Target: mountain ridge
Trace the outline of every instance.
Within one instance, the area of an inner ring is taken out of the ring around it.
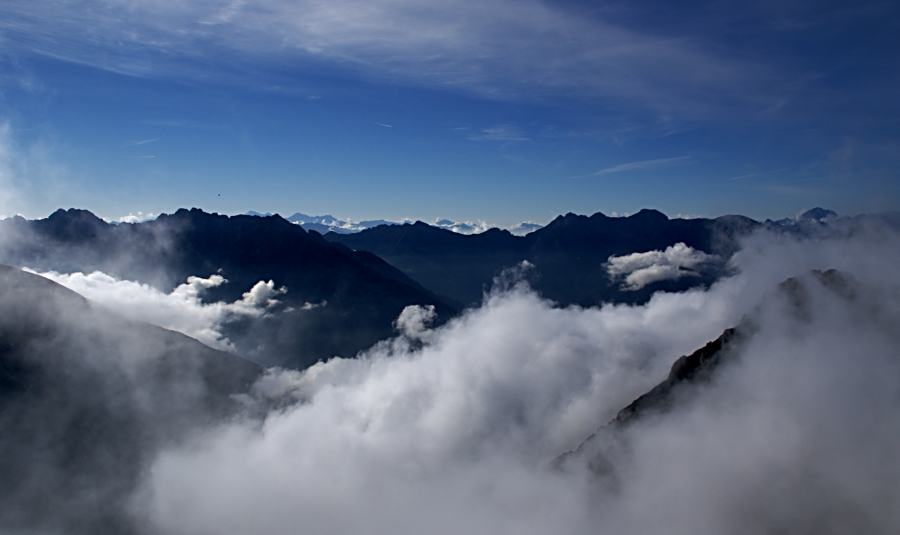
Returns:
[[[46,219],[29,221],[17,217],[0,221],[0,260],[15,266],[70,273],[100,271],[122,279],[138,281],[168,292],[191,276],[222,275],[229,283],[206,290],[205,301],[234,301],[257,282],[270,280],[288,290],[279,299],[284,305],[259,321],[238,321],[226,326],[226,333],[240,353],[266,364],[301,368],[336,355],[349,357],[394,333],[393,322],[406,305],[435,305],[439,318],[448,319],[457,310],[400,271],[372,255],[327,242],[316,233],[310,233],[278,216],[261,217],[212,215],[195,208],[161,215],[153,221],[109,225],[86,210],[58,210]],[[303,311],[304,304],[327,302],[325,307]]]
[[[714,219],[670,219],[657,210],[646,209],[627,217],[610,217],[598,212],[590,216],[571,213],[559,216],[544,227],[521,237],[498,229],[466,237],[419,222],[404,227],[378,227],[350,235],[327,234],[324,239],[376,254],[435,292],[467,305],[479,302],[485,290],[502,270],[526,261],[535,266],[537,274],[532,284],[542,295],[563,305],[593,306],[611,300],[619,302],[644,302],[657,290],[677,290],[700,284],[710,284],[724,269],[724,262],[738,247],[738,240],[763,225],[743,216],[724,216]],[[611,256],[666,249],[678,243],[684,243],[693,249],[718,256],[722,260],[714,272],[701,274],[691,280],[664,281],[639,291],[621,291],[604,267]]]

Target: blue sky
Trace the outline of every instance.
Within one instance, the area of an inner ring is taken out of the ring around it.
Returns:
[[[264,212],[324,214],[353,219],[484,220],[504,226],[527,220],[544,223],[563,213],[630,213],[649,206],[670,214],[714,216],[729,213],[777,219],[820,204],[844,214],[900,209],[900,10],[894,2],[752,1],[743,3],[646,1],[612,2],[485,0],[369,0],[30,1],[13,0],[0,6],[0,214],[43,217],[59,207],[82,207],[111,219],[135,212],[158,213],[193,206],[222,213]]]

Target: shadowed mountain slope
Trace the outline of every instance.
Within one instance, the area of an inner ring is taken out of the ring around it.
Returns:
[[[307,231],[279,217],[223,216],[197,210],[181,210],[144,223],[109,225],[85,210],[59,210],[46,219],[30,221],[15,217],[0,222],[0,261],[16,266],[63,272],[89,272],[98,270],[117,277],[147,283],[167,292],[191,276],[207,277],[218,272],[228,280],[227,284],[209,289],[205,297],[210,301],[236,301],[258,281],[271,281],[288,290],[278,298],[282,305],[261,319],[243,320],[227,326],[224,333],[233,341],[238,352],[262,363],[303,368],[319,360],[336,355],[348,357],[393,334],[392,323],[406,305],[435,305],[440,319],[449,318],[456,311],[406,275],[370,253],[355,252],[343,246],[326,242],[318,233]],[[307,303],[322,305],[312,309]]]
[[[122,319],[48,279],[0,265],[0,482],[0,532],[123,534],[136,533],[136,520],[130,516],[128,503],[140,476],[160,447],[181,442],[205,426],[238,413],[242,407],[232,396],[247,392],[262,371],[260,367],[239,357],[212,349],[184,335],[142,323]]]
[[[670,219],[656,210],[643,210],[633,216],[616,218],[597,213],[590,217],[571,214],[559,217],[545,227],[522,237],[514,236],[507,231],[495,229],[476,235],[461,235],[419,222],[413,225],[378,227],[349,235],[327,234],[326,239],[354,249],[373,252],[436,293],[465,304],[477,303],[494,278],[504,269],[526,260],[536,267],[532,286],[543,295],[562,304],[595,305],[605,301],[644,302],[657,290],[679,290],[714,281],[721,272],[725,261],[738,247],[738,240],[761,225],[743,216],[725,216],[714,219]],[[678,243],[717,256],[720,262],[690,276],[651,284],[637,291],[622,291],[617,281],[611,279],[604,266],[610,256],[665,249]]]
[[[619,411],[615,417],[582,442],[576,449],[563,454],[554,461],[555,466],[561,467],[580,458],[598,475],[609,475],[614,468],[604,455],[604,449],[617,447],[616,441],[623,430],[645,418],[664,415],[690,402],[702,386],[714,380],[720,369],[739,358],[742,349],[759,330],[751,312],[736,327],[725,330],[723,334],[688,356],[682,356],[674,362],[666,379]],[[825,272],[814,270],[802,277],[790,278],[779,284],[776,294],[788,301],[789,316],[798,321],[808,321],[811,312],[810,286],[815,285],[849,302],[853,301],[858,293],[858,284],[851,275],[832,269]]]

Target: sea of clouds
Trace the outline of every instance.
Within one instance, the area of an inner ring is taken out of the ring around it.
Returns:
[[[900,240],[895,232],[871,228],[843,237],[804,239],[755,235],[731,261],[736,274],[705,289],[655,295],[647,305],[558,308],[522,283],[499,285],[482,304],[439,328],[430,328],[431,310],[408,308],[397,321],[398,336],[368,349],[356,359],[332,359],[302,371],[269,369],[247,397],[248,416],[219,424],[186,444],[162,450],[144,476],[132,506],[151,532],[190,534],[251,534],[340,533],[393,534],[770,533],[897,533],[900,525],[900,323]],[[553,460],[574,448],[636,398],[663,380],[677,357],[690,353],[748,317],[757,328],[727,365],[668,414],[647,417],[622,431],[616,446],[605,453],[613,472],[599,476],[580,461],[561,467]],[[837,294],[805,273],[833,268],[844,271],[856,282],[852,298]],[[809,296],[802,314],[778,284],[797,276]],[[694,261],[693,252],[672,250],[656,254],[670,266]],[[252,308],[261,312],[277,294],[273,283]],[[630,259],[647,269],[647,257]]]

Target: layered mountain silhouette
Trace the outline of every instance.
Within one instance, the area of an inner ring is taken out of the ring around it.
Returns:
[[[262,371],[259,366],[237,356],[211,349],[184,335],[139,322],[126,320],[93,304],[73,292],[45,278],[0,265],[0,482],[0,532],[123,534],[135,532],[135,521],[128,512],[129,502],[139,478],[160,448],[180,443],[205,427],[239,413],[241,406],[233,396],[247,392]]]
[[[711,283],[722,274],[725,262],[738,247],[738,240],[759,227],[760,223],[742,216],[725,216],[714,219],[670,219],[656,210],[643,210],[631,217],[609,217],[599,213],[589,216],[569,214],[557,218],[545,227],[524,236],[515,236],[505,230],[493,229],[477,235],[462,235],[418,222],[412,225],[378,227],[347,235],[328,233],[325,240],[343,244],[355,250],[374,253],[437,294],[463,305],[478,303],[495,278],[504,270],[526,261],[535,267],[531,285],[544,296],[564,305],[574,304],[590,306],[609,301],[637,303],[646,301],[656,290],[679,291],[693,286]],[[604,266],[610,257],[664,249],[679,243],[714,256],[719,260],[688,276],[656,282],[637,290],[623,290],[619,281],[610,276]]]
[[[464,307],[477,304],[506,269],[519,267],[534,289],[560,305],[593,306],[607,302],[644,303],[657,291],[677,291],[710,284],[727,272],[727,261],[739,247],[740,240],[757,229],[790,233],[852,232],[875,216],[835,219],[833,212],[818,208],[808,212],[797,224],[760,223],[742,216],[725,216],[713,219],[670,219],[656,210],[644,210],[629,217],[587,216],[568,214],[522,237],[498,228],[468,236],[422,223],[378,226],[355,234],[319,234],[277,216],[227,216],[183,209],[147,222],[111,225],[84,210],[59,210],[45,219],[31,221],[18,217],[0,221],[0,263],[66,273],[100,271],[120,278],[142,282],[168,292],[192,276],[222,275],[229,282],[207,290],[204,300],[234,302],[259,281],[270,281],[288,291],[277,298],[281,303],[260,317],[237,319],[224,325],[222,334],[231,339],[237,352],[262,364],[301,369],[332,356],[350,357],[395,333],[394,322],[406,305],[434,305],[440,324]],[[670,274],[631,285],[624,274],[610,271],[610,259],[657,253],[673,247],[702,256],[702,263],[664,266]],[[900,226],[898,214],[877,215],[878,223]]]
[[[349,357],[394,333],[393,322],[407,305],[434,305],[440,319],[452,316],[457,311],[397,269],[372,254],[325,241],[317,232],[309,232],[277,216],[264,217],[212,215],[197,209],[179,211],[144,223],[109,225],[86,210],[58,210],[46,219],[29,221],[19,217],[0,221],[0,262],[20,267],[63,272],[90,272],[97,270],[120,278],[147,283],[168,292],[191,276],[223,275],[229,283],[210,289],[206,297],[210,301],[234,301],[259,281],[271,281],[288,291],[278,298],[282,305],[262,318],[240,320],[226,326],[224,332],[242,355],[249,356],[262,364],[304,368],[317,361],[335,356]]]

